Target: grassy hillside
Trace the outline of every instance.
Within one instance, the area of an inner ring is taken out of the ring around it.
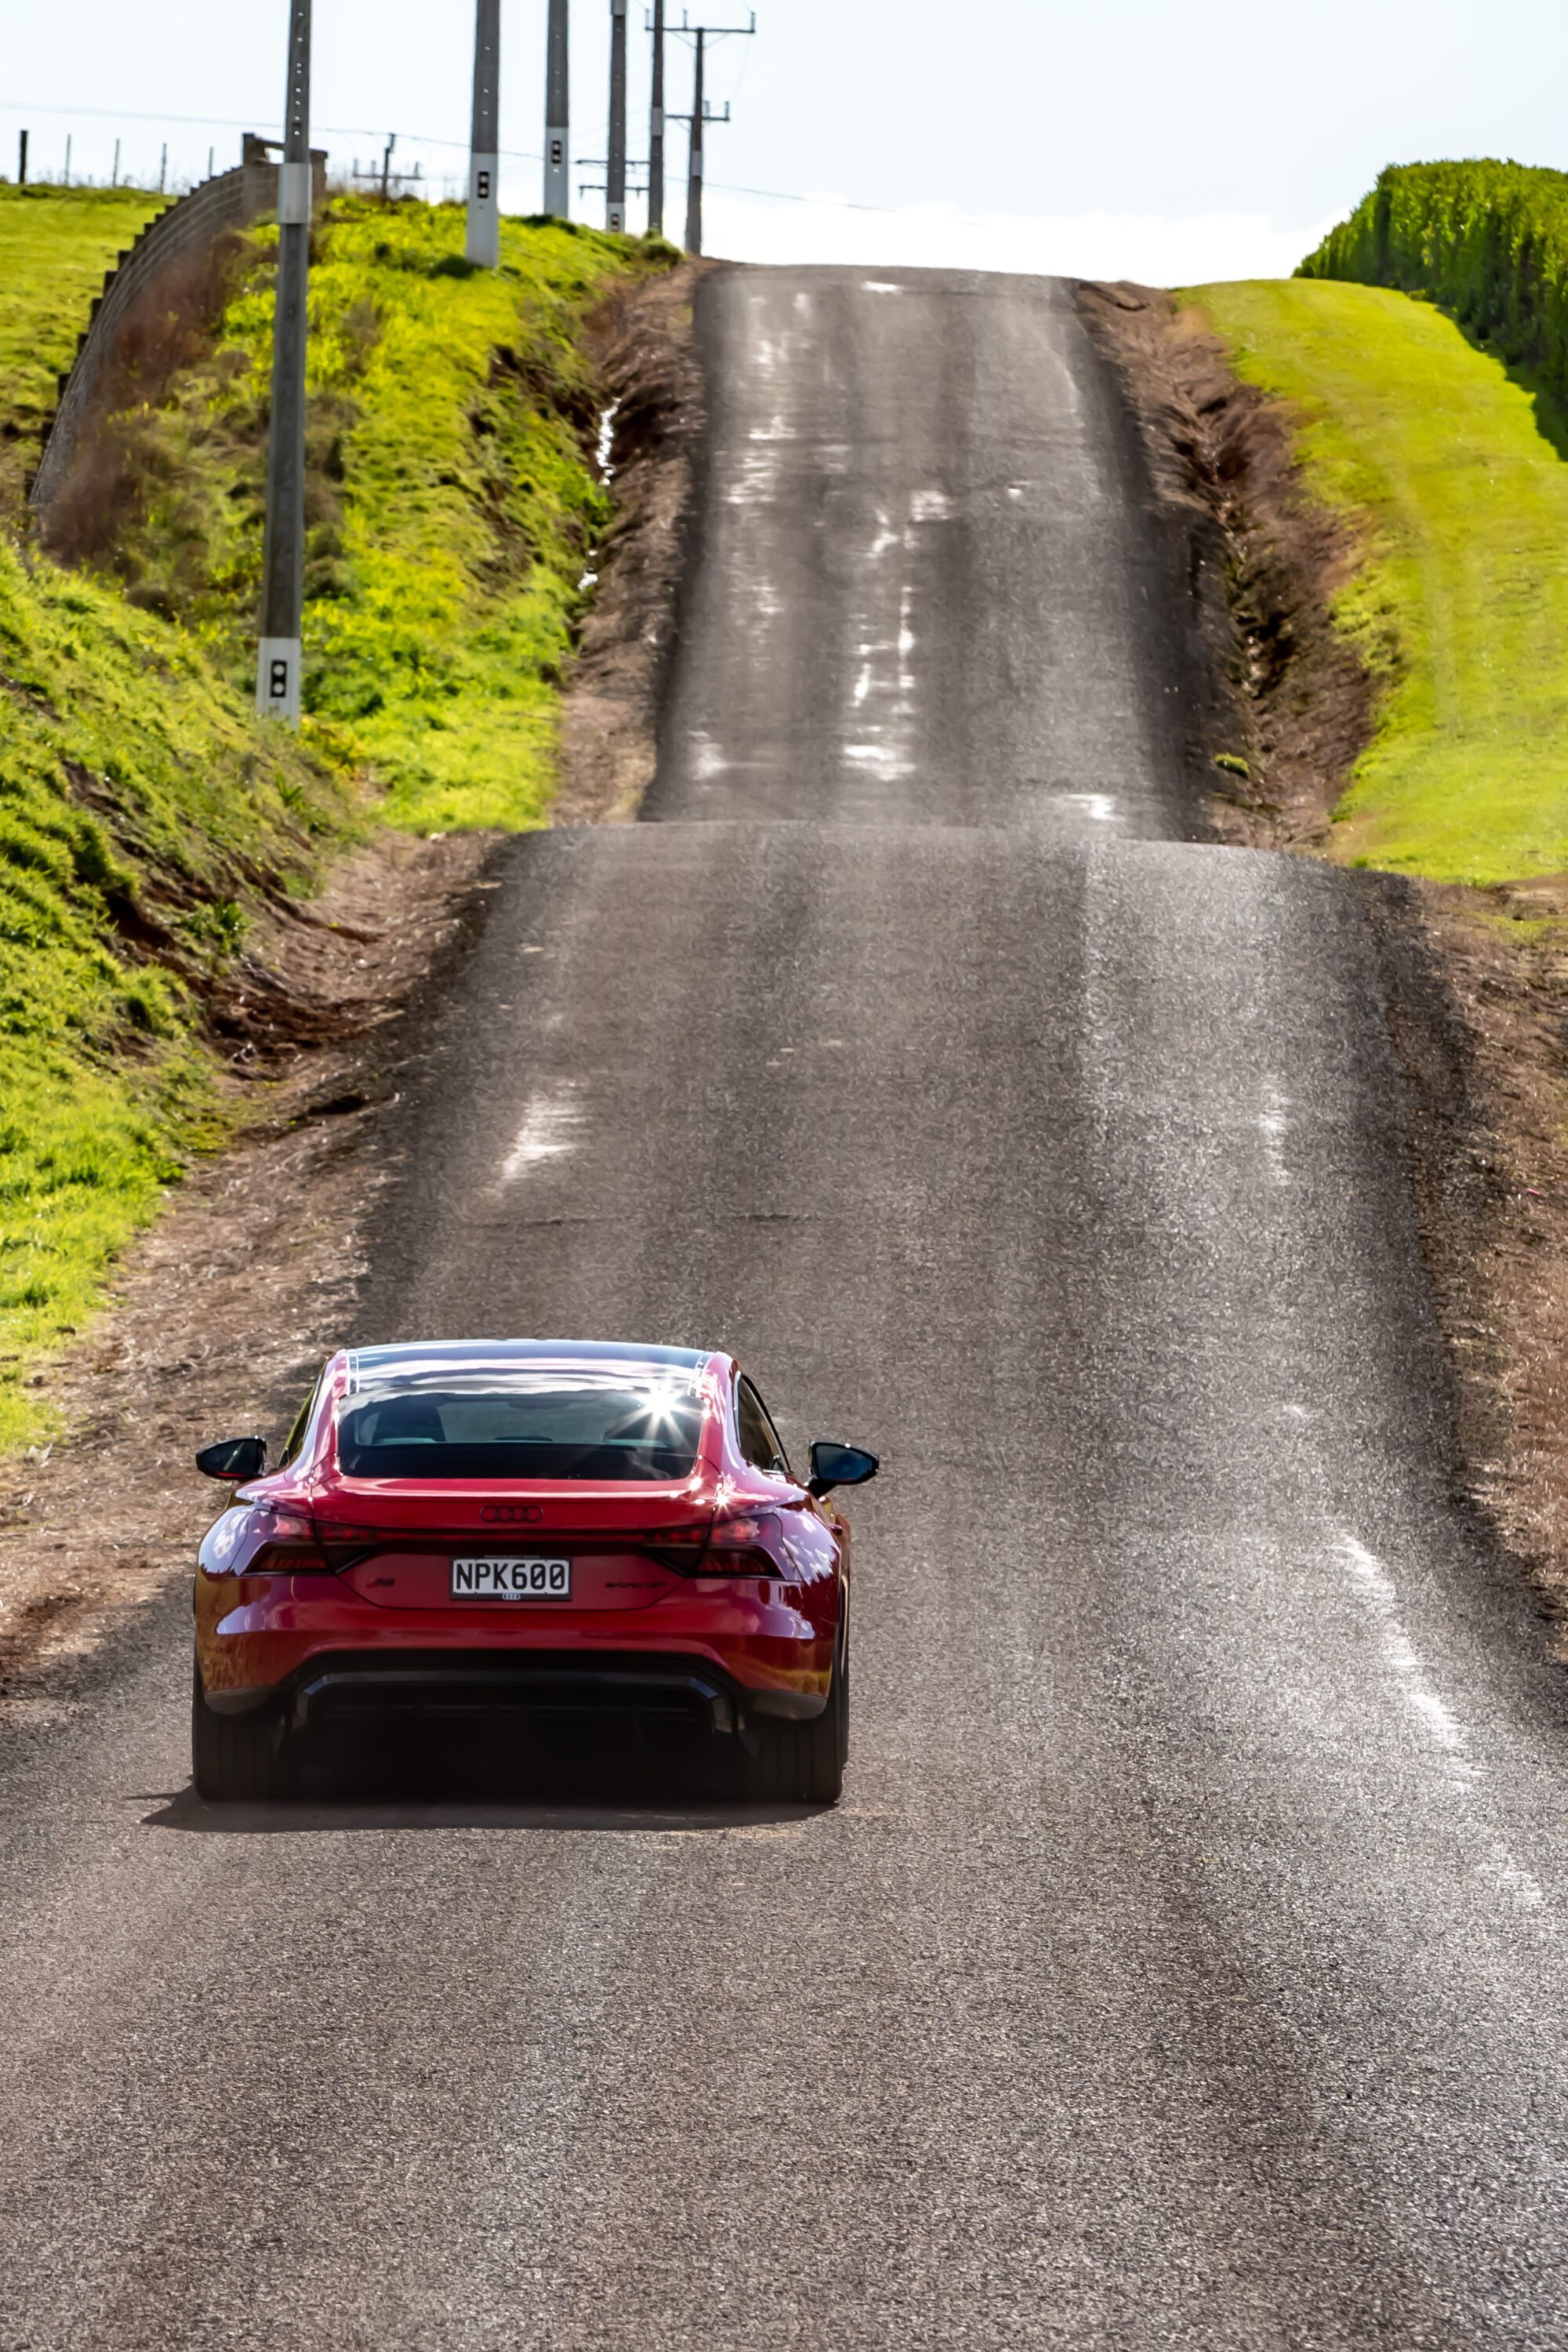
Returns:
[[[26,474],[36,464],[40,426],[54,406],[58,375],[70,365],[92,299],[100,292],[105,272],[167,200],[137,191],[21,189],[0,184],[0,522],[17,520]]]
[[[1241,375],[1296,407],[1302,464],[1312,493],[1351,517],[1366,551],[1360,574],[1340,597],[1334,615],[1384,686],[1376,734],[1336,815],[1335,853],[1351,862],[1482,883],[1568,870],[1568,468],[1539,425],[1534,397],[1438,310],[1401,293],[1362,285],[1297,280],[1205,287],[1188,294],[1229,345]]]
[[[579,583],[608,510],[590,459],[596,423],[592,382],[577,340],[584,313],[615,278],[650,265],[646,252],[624,239],[506,221],[500,273],[471,273],[462,259],[463,210],[346,200],[321,227],[312,278],[310,546],[305,635],[307,709],[332,723],[388,793],[387,819],[422,830],[540,822],[551,790],[557,688],[583,600]],[[68,521],[66,532],[136,601],[183,623],[237,684],[247,679],[258,582],[275,236],[263,231],[242,259],[205,360],[120,421],[112,477],[90,482],[91,513]]]
[[[218,1139],[228,1116],[202,1028],[204,988],[233,961],[258,893],[313,888],[327,852],[378,819],[424,828],[540,822],[550,789],[557,682],[569,654],[587,552],[605,516],[590,452],[596,421],[580,323],[606,280],[659,261],[624,241],[506,223],[502,272],[477,276],[462,263],[459,212],[348,204],[321,228],[312,317],[307,724],[300,740],[253,718],[248,700],[261,540],[274,236],[264,230],[238,250],[208,334],[167,346],[165,376],[127,406],[75,482],[64,529],[75,569],[24,548],[0,517],[0,1453],[42,1433],[34,1381],[39,1359],[89,1319],[112,1255],[152,1213],[191,1151]],[[32,320],[0,348],[0,411],[15,454],[72,349],[103,264],[149,208],[148,201],[0,194],[0,262]],[[54,287],[51,241],[74,295]]]
[[[1568,173],[1489,159],[1388,167],[1366,197],[1300,266],[1299,276],[1387,286],[1440,301],[1476,338],[1485,341],[1510,363],[1535,367],[1559,398],[1568,397]]]
[[[187,1151],[216,1138],[224,1121],[210,1062],[200,1046],[199,976],[234,952],[257,881],[308,886],[322,846],[353,823],[349,791],[280,730],[261,725],[176,631],[105,590],[40,563],[29,571],[0,533],[0,1452],[36,1434],[38,1417],[26,1381],[38,1355],[89,1319],[108,1259],[154,1210]]]

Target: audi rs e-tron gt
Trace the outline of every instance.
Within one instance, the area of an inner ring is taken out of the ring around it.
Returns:
[[[797,1480],[758,1391],[729,1355],[603,1343],[460,1341],[340,1351],[327,1364],[273,1467],[260,1438],[232,1439],[204,1450],[197,1466],[236,1490],[202,1544],[195,1580],[195,1780],[205,1799],[254,1799],[288,1793],[302,1741],[318,1729],[350,1737],[372,1717],[500,1722],[536,1740],[604,1726],[700,1738],[726,1783],[771,1799],[832,1803],[840,1792],[848,1734],[849,1533],[829,1494],[876,1474],[876,1456],[843,1444],[815,1444],[807,1479]]]

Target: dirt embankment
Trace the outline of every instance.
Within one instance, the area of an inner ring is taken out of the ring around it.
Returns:
[[[1568,877],[1482,891],[1369,873],[1357,876],[1382,951],[1392,1034],[1406,1078],[1407,1130],[1424,1248],[1453,1375],[1456,1486],[1526,1567],[1561,1622],[1568,1608]],[[1220,696],[1211,716],[1215,820],[1224,839],[1301,853],[1328,850],[1332,811],[1375,723],[1374,687],[1330,619],[1331,602],[1358,560],[1353,530],[1309,498],[1297,469],[1291,412],[1236,378],[1222,343],[1163,292],[1132,285],[1080,287],[1082,317],[1119,372],[1142,431],[1157,494],[1188,538],[1189,574]]]
[[[1329,623],[1329,602],[1356,565],[1354,539],[1341,519],[1305,499],[1297,479],[1289,413],[1234,375],[1222,343],[1162,291],[1127,285],[1085,284],[1079,290],[1080,309],[1093,337],[1112,361],[1132,402],[1157,494],[1187,535],[1189,572],[1211,670],[1221,689],[1210,715],[1215,821],[1223,837],[1250,845],[1321,848],[1346,776],[1373,731],[1373,695],[1359,661]]]
[[[695,262],[667,277],[617,290],[590,322],[590,342],[606,405],[615,520],[595,562],[599,575],[563,719],[561,781],[552,813],[555,824],[628,822],[636,816],[656,767],[658,717],[675,636],[688,521],[693,510],[696,461],[706,424],[704,379],[691,333],[691,305],[698,277],[716,265]]]
[[[226,975],[212,1024],[230,1056],[232,1086],[255,1112],[244,1141],[195,1172],[124,1265],[109,1308],[89,1337],[37,1381],[65,1418],[62,1439],[0,1469],[0,1700],[52,1706],[68,1661],[161,1588],[189,1555],[216,1496],[190,1467],[195,1444],[233,1430],[280,1431],[353,1315],[370,1207],[392,1176],[382,1117],[425,1052],[427,1008],[483,914],[499,835],[468,833],[425,840],[388,833],[351,856],[319,899],[279,903]],[[613,407],[616,515],[563,713],[559,823],[633,818],[654,766],[658,698],[675,636],[678,582],[702,417],[700,373],[690,337],[691,268],[610,301],[593,325],[606,410]]]

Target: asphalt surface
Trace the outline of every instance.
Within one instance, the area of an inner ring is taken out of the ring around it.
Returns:
[[[204,1810],[186,1789],[184,1594],[88,1669],[79,1706],[0,1731],[0,2346],[449,2347],[1547,2347],[1564,2344],[1563,1688],[1518,1586],[1448,1510],[1441,1372],[1420,1272],[1376,960],[1351,884],[1323,868],[1188,840],[1158,551],[1115,411],[1059,289],[1026,280],[732,272],[705,297],[720,393],[704,536],[652,823],[521,842],[407,1112],[359,1336],[571,1330],[735,1345],[796,1444],[820,1433],[877,1446],[887,1472],[857,1505],[856,1720],[847,1801],[832,1814],[601,1800]]]
[[[712,459],[659,775],[646,808],[653,818],[1003,824],[1074,835],[1089,827],[1166,840],[1201,832],[1182,766],[1181,709],[1193,689],[1190,652],[1171,599],[1170,556],[1148,509],[1131,424],[1061,286],[998,275],[801,270],[733,272],[708,289],[701,310],[712,417]]]

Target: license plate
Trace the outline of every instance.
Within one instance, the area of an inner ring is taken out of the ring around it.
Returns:
[[[452,1598],[510,1601],[563,1601],[571,1599],[571,1563],[569,1559],[528,1557],[493,1556],[453,1559],[451,1572]]]

